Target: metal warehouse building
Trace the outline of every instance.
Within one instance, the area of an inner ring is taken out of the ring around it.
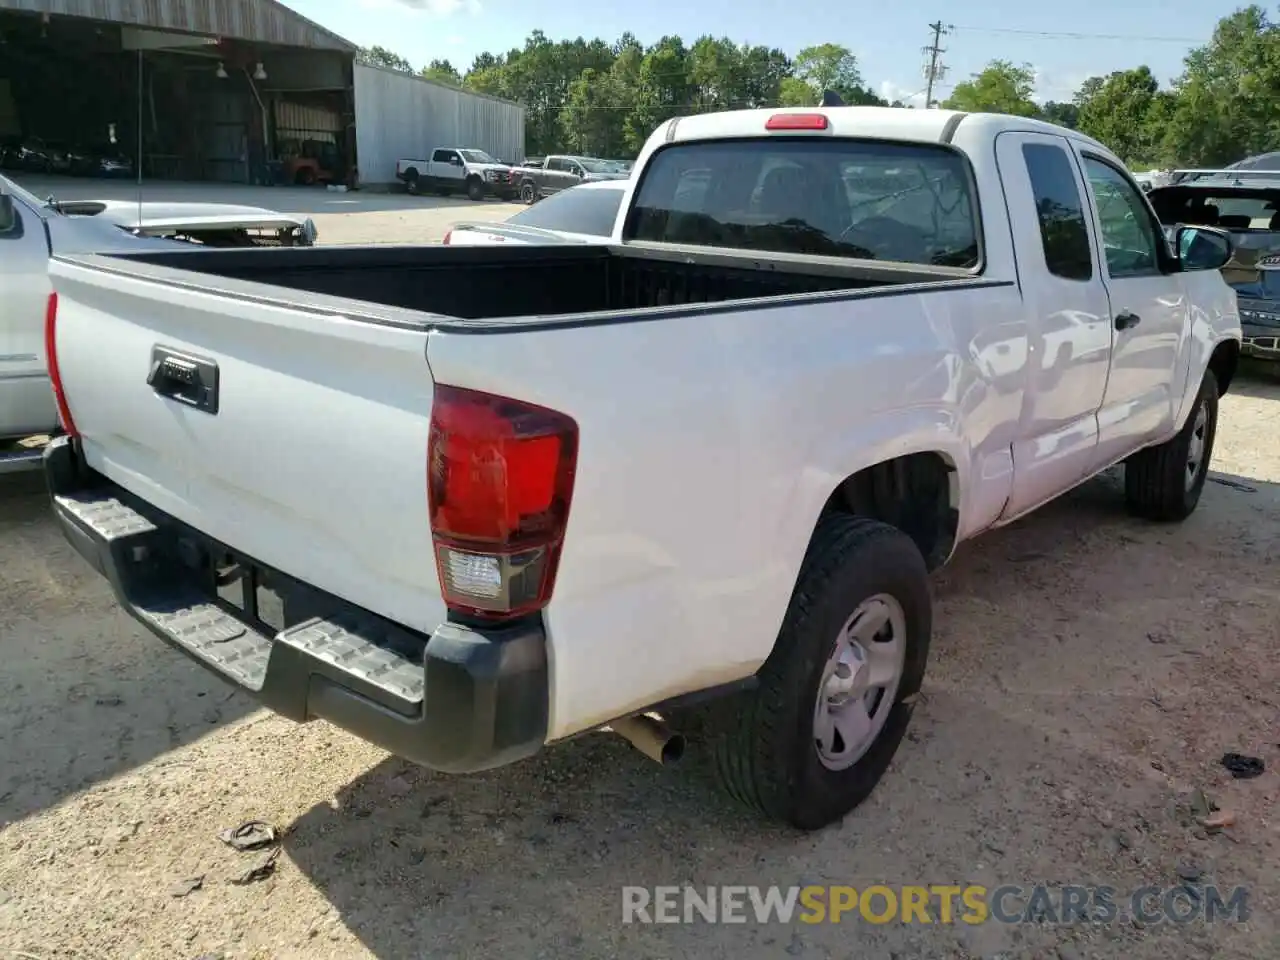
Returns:
[[[495,98],[471,93],[403,73],[357,64],[354,69],[354,88],[357,129],[356,137],[363,179],[373,182],[392,182],[398,158],[427,158],[432,147],[478,147],[496,158],[510,162],[524,161],[525,112],[523,106]]]
[[[524,110],[519,106],[405,75],[354,64],[355,45],[272,0],[0,0],[0,166],[46,173],[134,176],[140,163],[143,178],[267,183],[391,183],[399,156],[420,156],[437,145],[475,147],[507,160],[523,160]]]

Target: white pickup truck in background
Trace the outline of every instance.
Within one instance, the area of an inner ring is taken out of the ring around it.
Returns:
[[[512,199],[518,195],[518,188],[513,179],[513,167],[495,159],[483,150],[450,147],[433,149],[429,159],[399,159],[396,164],[396,178],[404,183],[408,192],[415,195],[425,192],[432,192],[442,195],[465,193],[470,200],[479,201],[491,195],[504,199]]]
[[[57,429],[57,417],[44,356],[45,319],[52,289],[47,270],[50,252],[127,252],[141,250],[166,250],[193,245],[248,247],[260,243],[310,246],[318,235],[312,220],[254,207],[226,204],[39,199],[7,178],[0,175],[0,474],[40,468],[40,447],[28,441]]]
[[[901,743],[924,676],[933,618],[928,576],[965,540],[1014,520],[1122,460],[1129,508],[1155,521],[1179,521],[1195,510],[1207,477],[1221,395],[1231,386],[1241,344],[1235,296],[1218,271],[1232,251],[1228,236],[1207,227],[1182,230],[1172,250],[1135,181],[1102,145],[1075,132],[1019,117],[881,107],[701,114],[664,123],[642,152],[608,243],[281,250],[55,257],[51,270],[58,297],[46,335],[65,433],[44,455],[55,511],[69,540],[111,583],[122,606],[168,643],[298,722],[320,717],[433,769],[464,773],[510,763],[575,734],[608,727],[662,761],[681,753],[672,710],[710,697],[706,745],[728,790],[765,815],[810,830],[839,818],[869,795]]]

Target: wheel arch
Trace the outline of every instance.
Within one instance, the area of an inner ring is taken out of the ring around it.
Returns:
[[[953,455],[941,450],[920,450],[873,463],[846,476],[828,496],[814,524],[812,538],[824,518],[835,512],[881,521],[906,533],[916,543],[930,571],[939,568],[949,559],[956,546],[960,524],[962,492],[960,473]]]
[[[1240,342],[1234,339],[1228,339],[1219,343],[1214,349],[1208,361],[1208,369],[1213,372],[1218,383],[1218,391],[1219,397],[1226,396],[1237,372],[1241,353],[1241,347]]]

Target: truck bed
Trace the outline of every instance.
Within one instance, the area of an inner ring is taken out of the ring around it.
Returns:
[[[173,283],[175,276],[162,268],[175,268],[215,276],[227,281],[268,285],[465,320],[565,316],[831,292],[966,279],[967,273],[952,268],[818,262],[815,258],[730,254],[601,245],[568,249],[553,247],[502,248],[498,247],[385,246],[289,248],[270,250],[212,250],[138,253],[109,258],[129,262],[128,273]],[[231,293],[262,293],[215,282],[208,286]]]

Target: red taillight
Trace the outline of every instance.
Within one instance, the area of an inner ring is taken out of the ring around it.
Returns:
[[[57,292],[49,293],[46,307],[45,330],[45,342],[46,364],[54,395],[58,417],[63,429],[68,436],[75,437],[78,433],[66,399],[57,358],[56,345],[56,333],[58,298]]]
[[[452,229],[447,231],[442,240],[442,244],[449,245],[451,241]]]
[[[428,504],[442,596],[450,610],[492,620],[508,620],[543,608],[552,595],[572,496],[578,449],[578,424],[564,414],[511,399],[454,387],[435,387],[428,448]]]
[[[802,130],[827,130],[829,124],[827,116],[823,114],[782,113],[771,116],[766,123],[766,130],[773,131]]]

